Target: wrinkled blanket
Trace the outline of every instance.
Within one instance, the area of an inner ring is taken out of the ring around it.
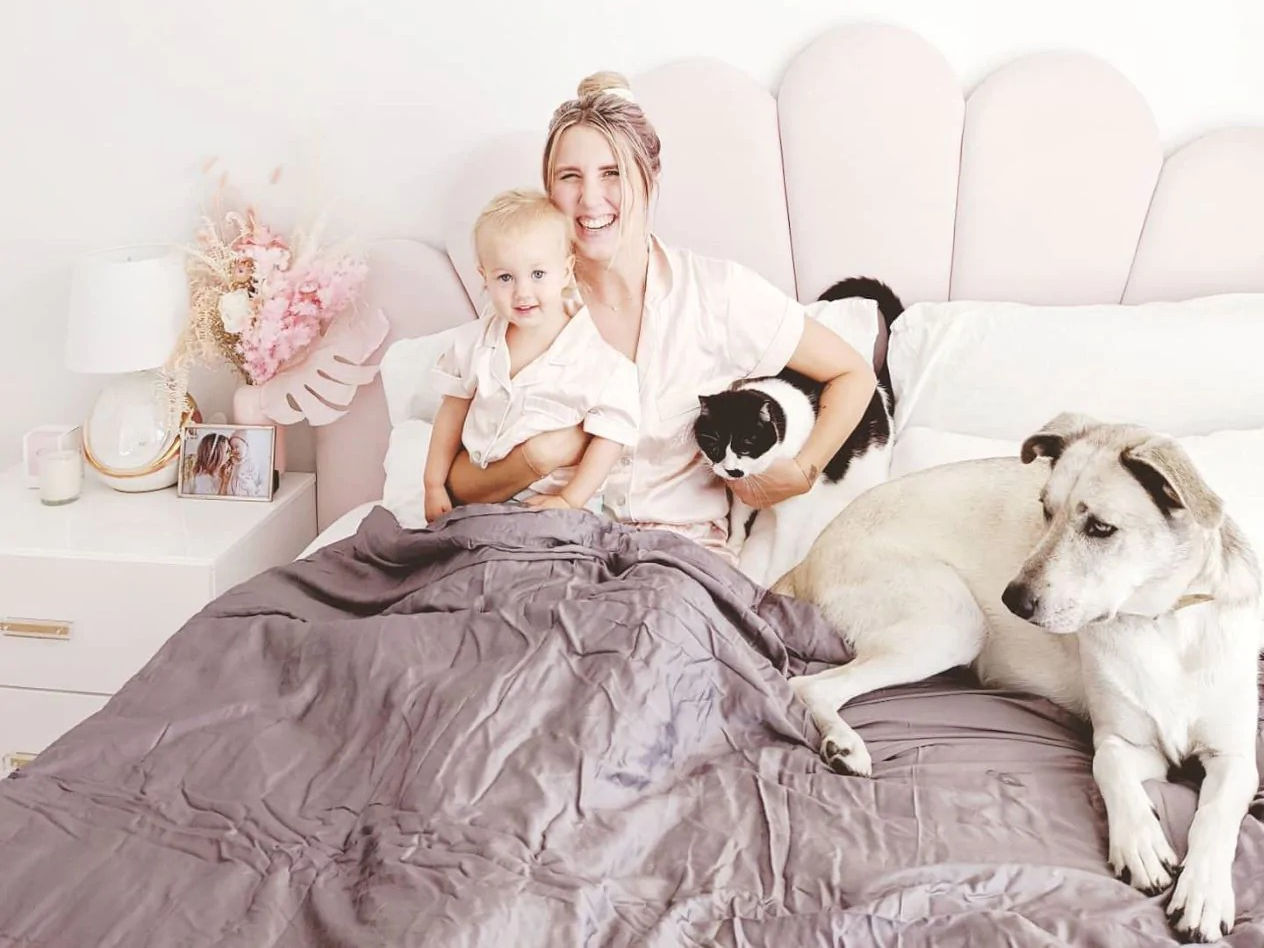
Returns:
[[[636,531],[583,513],[476,506],[457,510],[433,530],[403,531],[385,509],[374,510],[355,537],[232,589],[190,620],[105,707],[0,787],[0,946],[252,946],[1098,945],[1113,948],[1171,942],[1161,905],[1111,877],[1106,865],[1104,809],[1091,777],[1088,731],[1044,700],[981,689],[964,672],[865,697],[845,710],[874,753],[875,779],[838,777],[816,757],[817,733],[785,677],[847,659],[842,644],[811,607],[767,593],[691,542],[660,531]],[[1240,920],[1233,944],[1264,944],[1264,808],[1243,823],[1235,875]],[[1153,788],[1168,834],[1182,851],[1196,792],[1185,784]]]

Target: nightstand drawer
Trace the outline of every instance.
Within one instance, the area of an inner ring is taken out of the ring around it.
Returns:
[[[131,677],[183,623],[207,603],[212,595],[210,572],[205,566],[16,555],[0,556],[0,625],[0,686],[5,686],[112,694]]]
[[[6,688],[0,687],[0,777],[25,762],[27,758],[39,754],[64,733],[104,706],[108,699],[104,696],[84,695]]]

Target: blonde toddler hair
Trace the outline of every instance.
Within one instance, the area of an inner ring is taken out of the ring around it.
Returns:
[[[572,224],[568,217],[555,207],[544,192],[530,189],[512,189],[499,193],[485,206],[474,224],[473,233],[476,254],[481,262],[487,239],[494,237],[515,237],[537,227],[553,229],[556,233],[562,253],[568,257],[572,252],[573,239]]]

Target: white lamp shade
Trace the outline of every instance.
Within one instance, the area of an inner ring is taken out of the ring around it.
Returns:
[[[171,355],[189,314],[189,294],[184,250],[168,245],[147,245],[118,248],[87,254],[76,261],[72,276],[65,358],[68,370],[86,373],[122,373],[161,367]]]

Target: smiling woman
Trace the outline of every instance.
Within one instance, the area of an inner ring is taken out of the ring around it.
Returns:
[[[605,512],[626,523],[680,532],[726,557],[728,493],[698,452],[690,434],[700,395],[717,392],[739,378],[773,375],[788,366],[825,385],[815,426],[797,457],[779,459],[756,478],[733,482],[734,493],[760,508],[804,492],[855,427],[871,397],[876,380],[865,359],[837,335],[805,317],[805,309],[756,272],[735,263],[668,247],[652,234],[649,211],[661,168],[659,138],[621,75],[600,72],[580,83],[577,97],[563,103],[553,114],[542,159],[544,183],[553,204],[572,221],[575,233],[575,277],[585,305],[603,339],[636,363],[641,403],[641,427],[636,444],[625,453],[612,472],[604,494]],[[523,444],[521,451],[482,471],[458,456],[450,480],[454,493],[465,500],[501,501],[543,473],[573,462],[583,448],[583,434],[574,428]]]

